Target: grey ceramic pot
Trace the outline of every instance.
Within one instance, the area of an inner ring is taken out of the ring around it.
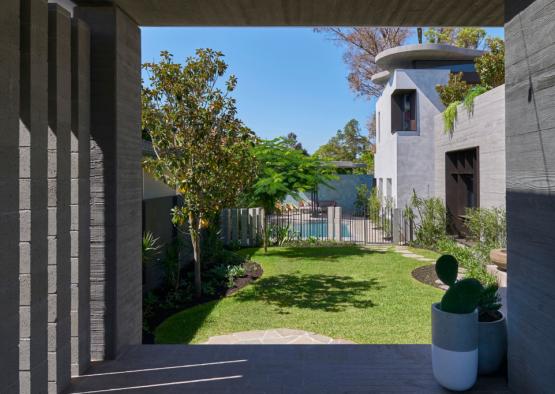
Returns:
[[[458,391],[464,391],[469,389],[476,383],[478,367],[478,343],[479,339],[478,324],[478,311],[466,314],[457,314],[441,311],[440,303],[432,304],[432,364],[434,376],[438,383],[449,390]]]
[[[479,352],[478,373],[481,375],[491,374],[498,371],[502,366],[506,359],[507,343],[507,337],[506,318],[502,314],[502,318],[493,322],[479,322]]]

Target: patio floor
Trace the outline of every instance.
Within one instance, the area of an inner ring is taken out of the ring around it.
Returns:
[[[140,393],[282,393],[286,394],[311,393],[448,393],[436,384],[432,376],[429,345],[266,345],[259,346],[239,345],[138,345],[130,348],[117,360],[93,364],[87,374],[74,379],[70,393],[115,393],[119,392]],[[489,377],[481,379],[472,391],[480,393],[508,393],[505,377]]]

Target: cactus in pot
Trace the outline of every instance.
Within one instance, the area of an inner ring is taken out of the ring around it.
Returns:
[[[436,272],[439,279],[449,287],[442,298],[441,302],[432,305],[432,363],[434,376],[441,385],[450,390],[459,391],[467,390],[475,384],[478,370],[478,345],[479,339],[477,307],[480,301],[483,288],[480,282],[475,279],[469,278],[457,280],[458,264],[456,258],[450,255],[443,255],[436,261]]]

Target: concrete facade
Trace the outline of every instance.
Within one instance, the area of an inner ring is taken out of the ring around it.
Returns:
[[[506,126],[508,261],[508,306],[510,317],[508,322],[509,364],[509,385],[514,392],[537,393],[550,393],[555,385],[555,341],[552,336],[555,328],[555,241],[553,226],[555,219],[555,87],[555,0],[508,1],[512,6],[508,10],[505,32],[507,45],[506,52]]]
[[[434,119],[444,108],[435,89],[436,84],[445,84],[448,80],[450,71],[434,69],[395,69],[392,74],[376,104],[377,127],[376,134],[375,175],[380,193],[384,200],[390,196],[395,207],[404,208],[409,202],[414,189],[420,197],[430,197],[434,195]],[[400,131],[392,130],[391,118],[392,94],[397,90],[416,90],[416,109],[417,131]]]
[[[48,303],[48,249],[47,237],[49,229],[48,208],[48,157],[47,152],[48,140],[48,7],[45,0],[21,0],[20,5],[21,50],[20,67],[20,176],[25,179],[20,183],[20,291],[20,341],[19,346],[20,392],[30,393],[47,391],[48,373],[48,344],[47,337]]]
[[[74,15],[88,23],[91,33],[91,249],[91,355],[93,360],[101,360],[115,357],[126,345],[141,343],[142,319],[141,267],[141,164],[142,150],[140,130],[140,32],[135,22],[119,8],[107,5],[75,8]]]
[[[484,208],[505,207],[505,188],[506,176],[505,153],[505,89],[503,85],[476,98],[473,113],[469,114],[463,105],[459,106],[457,119],[453,133],[445,133],[442,113],[436,116],[434,132],[435,142],[435,195],[445,201],[445,174],[446,152],[478,147],[479,159],[479,206]]]
[[[0,58],[0,84],[2,91],[0,98],[0,156],[3,160],[0,168],[0,236],[0,298],[2,315],[0,321],[0,348],[2,352],[0,359],[0,386],[8,393],[19,393],[19,353],[20,331],[19,319],[20,313],[19,280],[21,260],[19,250],[20,246],[19,221],[20,212],[19,189],[21,183],[29,185],[29,173],[20,175],[19,161],[20,139],[19,115],[20,101],[20,26],[19,22],[20,8],[19,1],[12,0],[4,3],[0,15],[0,24],[2,31],[0,38],[0,50],[3,54]],[[27,212],[30,207],[30,195],[28,192],[25,196]],[[27,324],[25,338],[29,337],[30,331]],[[28,322],[29,309],[27,306],[26,313]],[[30,247],[29,243],[25,243],[27,251]],[[27,263],[27,271],[31,268]]]
[[[74,19],[72,29],[72,99],[71,154],[71,266],[71,323],[72,359],[72,376],[78,375],[86,370],[90,361],[90,206],[90,184],[89,180],[90,172],[90,31],[84,22]]]

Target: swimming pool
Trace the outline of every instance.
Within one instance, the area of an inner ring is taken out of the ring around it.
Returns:
[[[299,234],[300,238],[307,238],[311,237],[320,238],[328,238],[328,222],[308,222],[298,223],[292,224],[292,229]],[[346,238],[350,237],[349,227],[345,223],[341,223],[341,237]]]

